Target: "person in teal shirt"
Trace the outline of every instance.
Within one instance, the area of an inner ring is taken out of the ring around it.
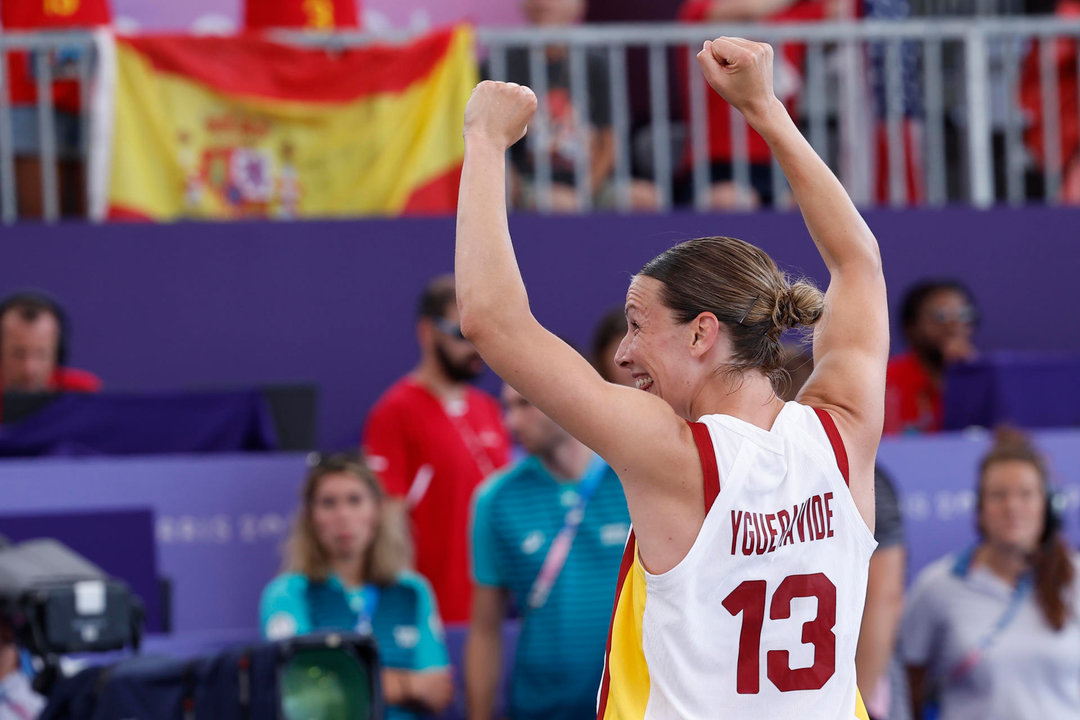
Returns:
[[[342,454],[322,459],[309,471],[302,490],[302,503],[288,540],[284,572],[266,586],[260,602],[260,623],[264,636],[271,641],[323,630],[355,631],[374,635],[382,665],[382,687],[387,707],[387,720],[405,720],[439,712],[451,704],[453,692],[449,663],[441,622],[431,588],[421,576],[406,569],[410,551],[403,520],[386,502],[385,496],[373,473],[357,459]]]
[[[466,647],[465,674],[469,720],[492,720],[501,658],[501,627],[511,599],[523,617],[510,685],[507,716],[513,720],[576,720],[595,717],[597,690],[601,680],[613,596],[630,521],[620,482],[612,469],[509,386],[502,392],[507,426],[530,455],[484,482],[474,495],[472,556],[475,581],[472,618]]]

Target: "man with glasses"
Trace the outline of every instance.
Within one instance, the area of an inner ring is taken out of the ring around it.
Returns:
[[[975,359],[977,352],[972,338],[979,315],[972,294],[961,282],[950,279],[931,279],[918,282],[905,293],[900,312],[901,327],[908,350],[892,358],[888,364],[884,433],[939,432],[943,426],[943,384],[946,367],[954,362],[966,362]]]
[[[501,421],[497,400],[470,385],[485,367],[475,348],[460,333],[453,276],[439,276],[430,282],[419,299],[417,327],[420,359],[415,369],[388,389],[374,405],[363,432],[363,450],[370,466],[380,477],[388,494],[403,501],[408,509],[416,555],[416,569],[431,582],[446,623],[468,621],[471,602],[467,530],[471,497],[479,482],[507,463],[510,457],[510,441]]]

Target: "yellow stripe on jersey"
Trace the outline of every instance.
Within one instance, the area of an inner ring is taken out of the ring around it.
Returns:
[[[610,687],[602,720],[641,720],[644,716],[649,697],[650,687],[649,673],[643,652],[642,633],[646,596],[646,583],[644,571],[638,559],[635,545],[632,549],[634,560],[623,583],[620,595],[617,599],[612,626],[612,642],[608,659],[608,668],[610,675]]]
[[[856,707],[856,712],[855,714],[856,720],[869,720],[869,715],[860,693],[857,688]]]

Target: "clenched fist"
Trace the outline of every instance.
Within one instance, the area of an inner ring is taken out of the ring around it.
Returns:
[[[478,138],[493,142],[503,148],[508,148],[525,135],[528,123],[537,109],[537,98],[530,88],[513,83],[482,81],[474,90],[466,106],[464,124],[465,139]]]
[[[697,56],[705,77],[711,87],[749,120],[769,111],[777,101],[773,89],[773,50],[770,45],[732,37],[721,37],[711,41],[707,41]]]

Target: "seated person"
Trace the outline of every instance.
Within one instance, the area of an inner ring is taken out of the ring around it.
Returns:
[[[1021,433],[1003,430],[979,465],[976,492],[975,522],[979,538],[976,546],[933,562],[918,575],[910,593],[899,638],[900,652],[907,667],[916,720],[930,716],[920,706],[929,695],[936,701],[939,720],[974,718],[985,720],[1080,720],[1080,598],[1076,580],[1080,562],[1065,540],[1052,501],[1048,469],[1041,455]]]
[[[943,383],[946,367],[951,363],[975,360],[977,352],[972,339],[979,314],[973,297],[967,288],[957,281],[948,279],[923,280],[907,290],[903,300],[900,317],[902,332],[909,350],[890,359],[887,370],[884,433],[939,432],[943,426]]]
[[[98,392],[101,388],[101,381],[89,372],[65,367],[68,350],[68,323],[65,311],[56,301],[43,293],[24,291],[10,295],[0,302],[0,388],[6,392]]]
[[[405,569],[411,552],[403,524],[370,470],[361,462],[345,454],[322,458],[308,473],[302,491],[302,503],[288,541],[284,573],[271,581],[262,594],[260,612],[263,635],[272,640],[323,630],[370,632],[375,638],[383,667],[382,684],[389,720],[421,717],[422,713],[438,713],[451,703],[453,693],[448,656],[433,592],[422,577]]]

